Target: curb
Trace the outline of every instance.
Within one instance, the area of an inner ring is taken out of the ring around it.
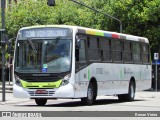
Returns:
[[[21,99],[15,98],[15,99],[11,101],[12,100],[5,100],[5,102],[0,101],[0,105],[4,105],[15,104],[20,104],[21,103],[30,101],[30,99],[25,98],[27,99]]]

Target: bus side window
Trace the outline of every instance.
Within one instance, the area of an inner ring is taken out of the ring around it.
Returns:
[[[101,57],[102,61],[111,61],[111,57],[110,48],[110,40],[106,38],[101,38],[100,41]]]
[[[137,63],[141,62],[141,48],[140,43],[138,43],[134,42],[133,44],[132,42],[132,48],[133,56],[133,60],[136,64]]]
[[[145,64],[149,63],[149,57],[150,59],[149,52],[149,45],[147,44],[142,44],[142,49],[143,53],[142,58],[144,64]]]
[[[114,40],[113,38],[111,41],[112,54],[112,58],[113,62],[122,62],[122,42],[116,39]]]
[[[97,37],[91,36],[88,38],[88,57],[89,61],[99,61],[100,60],[99,47],[99,39],[95,38]]]
[[[131,44],[130,42],[126,42],[125,40],[123,48],[123,61],[126,62],[132,62],[132,57]]]

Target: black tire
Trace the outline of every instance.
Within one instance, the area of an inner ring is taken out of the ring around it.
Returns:
[[[43,106],[47,103],[47,99],[45,98],[36,98],[35,101],[38,106]]]
[[[88,87],[87,93],[87,97],[83,98],[81,98],[81,102],[85,105],[92,105],[94,101],[96,98],[94,94],[94,88],[92,84],[90,83]]]
[[[96,100],[96,96],[97,98],[96,94],[93,99],[93,104]]]
[[[119,101],[133,101],[135,96],[135,85],[133,81],[131,81],[129,85],[129,89],[128,94],[118,95]]]

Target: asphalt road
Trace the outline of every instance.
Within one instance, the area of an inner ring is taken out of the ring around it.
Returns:
[[[119,102],[117,97],[115,96],[102,96],[98,97],[96,102],[94,105],[90,106],[83,106],[81,103],[79,99],[66,99],[48,100],[46,106],[38,106],[36,105],[34,100],[26,99],[17,99],[10,100],[12,99],[11,95],[10,98],[8,95],[9,100],[4,103],[1,102],[0,107],[0,111],[41,111],[39,112],[48,111],[59,111],[57,112],[66,111],[74,114],[73,115],[74,117],[75,112],[83,112],[88,114],[88,111],[93,111],[93,113],[89,113],[90,115],[88,116],[96,116],[94,113],[97,111],[97,113],[99,113],[103,111],[104,112],[109,115],[111,110],[112,112],[112,117],[114,117],[117,115],[115,114],[120,114],[119,112],[121,112],[125,111],[125,112],[121,114],[129,114],[127,115],[131,114],[126,111],[132,111],[136,112],[141,111],[147,113],[149,113],[146,111],[149,111],[153,113],[153,115],[157,113],[158,110],[158,116],[160,116],[160,92],[140,92],[136,93],[135,101],[129,102]],[[146,117],[140,116],[145,120],[151,120],[151,115],[149,118],[148,116]],[[155,117],[153,118],[158,120],[159,118],[155,116],[152,117]],[[97,119],[95,117],[91,120]],[[102,120],[106,118],[101,117]],[[130,120],[135,117],[132,117],[132,115]],[[67,120],[66,116],[65,119],[66,120]],[[112,118],[112,120],[114,120],[114,118]],[[71,116],[72,114],[71,114],[69,115]],[[80,115],[84,116],[81,114],[80,114]],[[63,116],[62,119],[64,119]],[[67,118],[70,119],[70,117]],[[117,118],[117,117],[115,118],[116,120]],[[123,119],[124,120],[128,118]],[[139,118],[136,119],[139,120]],[[98,114],[97,115],[98,118]]]

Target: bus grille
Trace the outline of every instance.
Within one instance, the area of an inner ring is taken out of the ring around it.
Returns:
[[[36,96],[53,96],[55,92],[53,91],[47,91],[47,93],[41,94],[37,94],[36,91],[28,91],[28,93],[31,97]]]

